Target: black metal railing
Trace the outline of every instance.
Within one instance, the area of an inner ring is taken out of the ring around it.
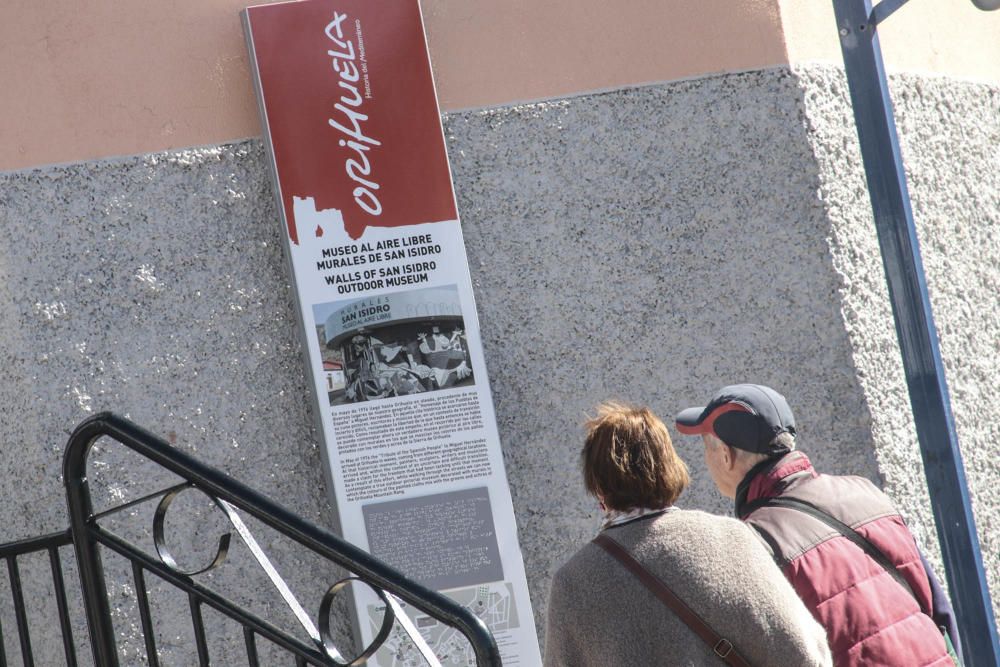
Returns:
[[[32,646],[20,573],[19,558],[33,554],[48,553],[52,581],[58,612],[59,624],[65,657],[67,665],[76,665],[76,656],[72,635],[68,603],[59,548],[72,544],[72,538],[69,530],[10,543],[0,546],[0,557],[7,566],[14,617],[15,616],[22,663],[26,666],[34,665]],[[4,643],[0,640],[0,665],[8,665]]]
[[[160,665],[155,629],[157,622],[146,576],[150,575],[186,596],[198,664],[207,666],[213,660],[203,612],[206,607],[239,626],[246,665],[259,666],[258,639],[264,639],[299,665],[360,665],[373,656],[395,629],[402,632],[429,665],[441,664],[402,608],[402,602],[461,633],[468,641],[479,667],[501,666],[497,644],[481,618],[450,599],[410,580],[362,550],[298,516],[237,481],[204,464],[125,419],[104,412],[81,423],[68,440],[63,469],[70,520],[69,530],[0,546],[0,556],[7,564],[13,609],[5,615],[15,617],[22,665],[36,665],[18,562],[20,558],[48,556],[63,653],[67,666],[77,665],[72,612],[82,607],[95,664],[101,667],[118,667],[120,659],[102,554],[115,553],[129,564],[146,663],[153,667]],[[168,509],[178,496],[191,488],[202,492],[219,509],[299,623],[293,631],[266,620],[200,580],[225,562],[233,542],[230,531],[220,537],[214,558],[207,567],[185,572],[168,548],[164,528]],[[95,511],[86,467],[94,443],[106,440],[116,442],[178,477],[180,481],[138,498]],[[330,586],[322,597],[315,620],[302,607],[243,521],[244,515],[254,519],[328,565],[335,565],[351,574]],[[345,658],[335,646],[329,623],[336,596],[352,582],[370,587],[384,606],[380,629],[355,658]],[[112,519],[154,500],[152,552],[143,549],[107,526]],[[82,598],[77,603],[67,594],[60,548],[72,545]],[[0,665],[8,664],[4,637],[14,634],[0,627]]]

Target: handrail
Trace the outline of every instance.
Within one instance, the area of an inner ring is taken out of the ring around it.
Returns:
[[[210,497],[243,511],[275,530],[353,573],[356,578],[389,595],[383,598],[396,610],[395,596],[437,620],[457,629],[470,641],[479,667],[500,667],[501,660],[495,640],[482,620],[454,601],[407,578],[364,551],[330,532],[305,520],[238,481],[208,466],[130,421],[111,413],[99,413],[85,420],[71,434],[64,456],[63,469],[72,534],[86,603],[88,625],[96,664],[106,667],[117,667],[117,651],[98,545],[113,542],[97,524],[91,500],[87,475],[87,460],[93,444],[101,437],[108,437],[174,473]],[[373,644],[383,642],[386,636],[379,636]],[[401,618],[405,628],[409,619]],[[327,664],[342,664],[332,659]]]
[[[48,534],[24,539],[0,545],[0,559],[32,553],[71,544],[72,538],[69,529]]]
[[[72,543],[71,531],[68,529],[61,531],[11,542],[0,545],[0,560],[6,562],[10,582],[17,628],[17,634],[21,647],[22,662],[26,665],[34,664],[31,638],[24,606],[25,597],[23,593],[18,563],[18,557],[47,553],[52,576],[52,593],[54,594],[65,659],[68,666],[75,667],[76,663],[75,648],[72,637],[71,622],[59,549]],[[0,665],[6,665],[6,651],[3,645],[2,633],[0,633]]]

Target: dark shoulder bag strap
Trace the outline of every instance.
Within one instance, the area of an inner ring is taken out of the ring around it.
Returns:
[[[918,603],[918,607],[922,607],[918,598],[910,585],[885,554],[867,539],[852,528],[811,503],[797,498],[777,497],[754,502],[747,506],[745,515],[752,511],[761,507],[782,507],[799,510],[825,523],[835,529],[861,549],[898,582]]]
[[[716,632],[665,584],[636,560],[617,542],[602,532],[593,541],[625,566],[637,579],[660,599],[668,608],[711,648],[713,652],[727,664],[736,667],[751,667],[729,640],[723,638]]]

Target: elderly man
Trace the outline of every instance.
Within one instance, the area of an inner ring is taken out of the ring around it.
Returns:
[[[688,408],[675,417],[680,433],[703,436],[705,464],[721,494],[735,500],[735,515],[754,528],[813,615],[826,629],[835,665],[916,667],[953,665],[942,630],[958,645],[950,604],[903,521],[889,499],[867,479],[853,476],[833,476],[816,473],[806,455],[795,450],[795,419],[784,397],[769,387],[751,384],[722,387],[704,407]]]

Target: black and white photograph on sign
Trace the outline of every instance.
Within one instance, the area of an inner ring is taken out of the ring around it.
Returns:
[[[313,306],[317,337],[321,352],[326,389],[331,406],[409,395],[475,384],[457,286],[450,285],[319,304]]]

